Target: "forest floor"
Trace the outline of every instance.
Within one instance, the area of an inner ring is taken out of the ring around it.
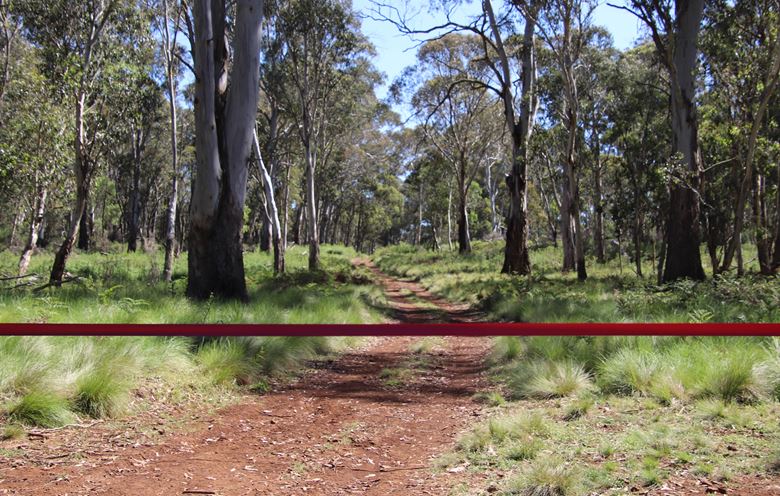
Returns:
[[[240,403],[218,412],[187,415],[184,425],[170,425],[186,418],[154,421],[153,416],[125,420],[123,429],[99,423],[88,428],[40,431],[26,440],[0,443],[0,494],[34,495],[99,494],[143,496],[189,494],[238,495],[360,494],[435,495],[448,494],[451,486],[466,475],[455,471],[433,471],[432,459],[451,448],[457,435],[479,418],[482,407],[470,398],[486,386],[483,365],[489,342],[483,339],[450,339],[428,353],[411,353],[410,346],[420,338],[377,338],[365,349],[346,354],[334,361],[320,362],[298,382],[262,397],[245,396]]]
[[[237,404],[218,412],[166,412],[169,422],[148,414],[111,424],[99,423],[85,427],[33,431],[25,440],[0,442],[0,494],[60,495],[67,494],[158,495],[189,494],[260,494],[264,495],[309,494],[446,494],[464,475],[457,471],[435,471],[431,461],[451,448],[457,435],[477,420],[483,407],[471,398],[487,387],[484,371],[489,345],[488,339],[436,339],[406,337],[373,339],[367,347],[343,355],[336,360],[312,362],[313,369],[296,382],[264,396],[246,396]],[[394,319],[400,322],[470,322],[481,317],[464,305],[454,305],[434,297],[417,284],[387,277],[365,258],[355,262],[371,270],[383,287]]]
[[[778,403],[723,408],[723,412],[702,417],[700,405],[659,404],[646,397],[597,397],[576,420],[566,418],[579,399],[532,399],[492,404],[484,399],[500,392],[490,367],[491,340],[479,338],[375,338],[335,358],[309,362],[309,367],[296,381],[278,385],[266,395],[240,394],[230,406],[207,404],[176,404],[149,398],[154,388],[139,387],[134,394],[148,401],[149,409],[118,420],[95,421],[57,429],[32,429],[24,437],[0,441],[0,495],[246,495],[335,495],[348,494],[447,495],[526,494],[530,482],[543,488],[545,474],[560,478],[563,488],[570,478],[593,479],[603,490],[567,491],[553,494],[607,494],[688,495],[722,494],[767,496],[780,494],[780,474],[754,469],[777,438]],[[360,270],[369,271],[384,295],[385,311],[396,322],[472,322],[485,318],[467,303],[452,303],[431,293],[420,283],[387,275],[367,259],[354,260]],[[527,453],[524,439],[533,431],[533,454]],[[721,464],[729,470],[727,477],[717,472]],[[513,438],[513,428],[527,429]],[[540,473],[536,482],[526,479]],[[562,463],[543,468],[557,459]]]

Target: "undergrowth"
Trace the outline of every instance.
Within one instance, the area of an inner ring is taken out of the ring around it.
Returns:
[[[469,303],[487,312],[491,321],[557,322],[780,322],[780,287],[775,279],[752,274],[737,279],[733,274],[720,275],[702,282],[685,280],[665,285],[657,285],[651,260],[643,260],[645,278],[638,277],[626,260],[610,260],[605,265],[588,258],[588,279],[584,282],[577,281],[576,272],[561,273],[562,250],[552,247],[531,249],[532,276],[525,277],[500,274],[504,252],[504,241],[475,241],[472,254],[463,255],[447,250],[433,251],[405,244],[377,250],[374,259],[382,270],[397,276],[414,279],[433,292],[452,301]],[[708,257],[702,256],[706,266]]]

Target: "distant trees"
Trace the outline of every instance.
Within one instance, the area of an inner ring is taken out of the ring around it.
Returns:
[[[394,3],[375,2],[370,16],[392,22],[419,43],[416,64],[391,84],[386,102],[376,96],[384,77],[371,62],[376,50],[361,30],[360,17],[348,0],[239,1],[93,0],[82,2],[29,0],[0,3],[0,239],[19,254],[18,273],[27,273],[34,251],[58,240],[50,281],[55,287],[67,279],[67,260],[74,249],[111,251],[111,243],[152,254],[164,246],[164,265],[151,279],[174,280],[174,261],[180,249],[188,256],[187,293],[194,298],[248,298],[242,252],[251,249],[274,251],[270,269],[284,272],[288,244],[306,245],[310,270],[320,270],[320,243],[343,244],[368,253],[382,245],[404,241],[436,249],[458,247],[465,255],[474,240],[505,238],[502,272],[515,275],[531,274],[531,247],[562,246],[563,271],[575,270],[585,280],[589,256],[599,264],[616,258],[642,277],[654,272],[661,282],[685,278],[703,279],[705,263],[714,274],[755,270],[770,276],[780,268],[780,30],[778,1],[627,1],[613,7],[628,10],[642,21],[644,38],[628,49],[616,50],[607,29],[592,25],[590,0],[478,2],[468,17],[457,0],[435,3],[438,26],[415,26]],[[390,103],[408,104],[414,117],[403,124]]]

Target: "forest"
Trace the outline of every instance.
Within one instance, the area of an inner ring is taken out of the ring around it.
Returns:
[[[164,253],[159,279],[171,281],[176,258],[187,257],[187,296],[247,299],[243,252],[272,252],[274,273],[284,272],[287,247],[307,246],[310,271],[320,270],[320,244],[344,245],[364,254],[400,243],[469,255],[475,239],[504,246],[494,271],[533,276],[529,252],[551,246],[560,249],[560,272],[575,272],[579,281],[610,260],[660,284],[677,280],[775,274],[780,264],[780,150],[778,140],[780,49],[776,2],[630,2],[610,7],[630,10],[643,25],[644,37],[628,50],[615,49],[608,29],[592,22],[595,1],[485,3],[476,18],[457,20],[458,2],[432,6],[443,20],[436,26],[414,26],[404,8],[375,2],[359,13],[349,2],[323,1],[268,2],[246,14],[243,2],[221,4],[208,26],[193,5],[172,1],[3,2],[0,98],[0,238],[18,263],[5,276],[25,276],[36,253],[55,255],[41,280],[57,286],[75,276],[67,264],[73,253]],[[376,94],[385,77],[371,62],[377,52],[360,28],[365,16],[388,22],[418,41],[417,62],[393,81],[384,100]],[[225,33],[200,56],[198,42],[214,32]],[[396,111],[402,104],[410,109],[404,117]]]
[[[0,0],[0,324],[12,334],[19,324],[177,324],[198,324],[208,335],[221,332],[223,324],[336,324],[392,324],[410,335],[397,337],[219,337],[8,335],[0,337],[0,494],[233,495],[499,495],[548,496],[715,494],[768,496],[780,493],[780,338],[767,336],[424,336],[422,324],[439,324],[442,332],[479,323],[585,322],[661,323],[766,323],[771,332],[780,316],[780,0],[353,0]],[[382,53],[390,49],[413,57],[397,71]],[[639,27],[632,43],[616,40],[620,22]]]

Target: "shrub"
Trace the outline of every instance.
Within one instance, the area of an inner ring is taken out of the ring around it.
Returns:
[[[249,384],[251,381],[250,377],[254,370],[254,364],[255,358],[248,340],[226,338],[207,342],[197,351],[197,359],[212,383],[220,385],[239,384]]]
[[[8,417],[12,420],[26,424],[49,428],[63,426],[73,421],[74,417],[68,408],[68,403],[66,399],[54,393],[39,391],[33,391],[26,394],[8,408]]]
[[[131,385],[129,380],[123,377],[122,373],[105,367],[100,367],[82,376],[76,383],[76,391],[72,400],[73,410],[88,415],[94,418],[115,417],[122,413],[126,405]]]
[[[594,398],[588,394],[577,399],[566,408],[563,419],[568,421],[577,419],[586,415],[593,406],[595,402]]]
[[[527,370],[517,369],[512,381],[516,395],[520,397],[531,398],[554,398],[570,396],[587,390],[592,387],[590,376],[582,365],[569,361],[536,361],[527,366],[521,365]]]
[[[754,369],[755,358],[743,353],[738,353],[719,360],[715,361],[701,380],[701,395],[715,397],[725,401],[750,402],[757,400],[763,395],[764,386],[760,378]]]
[[[493,339],[491,356],[492,360],[498,363],[508,362],[519,357],[524,353],[525,349],[524,343],[519,337],[513,336],[501,336]]]
[[[582,475],[578,469],[556,458],[546,458],[535,461],[528,472],[510,481],[506,493],[525,496],[579,496],[585,492],[580,482]]]
[[[653,385],[654,379],[659,367],[659,361],[656,354],[626,348],[619,351],[603,362],[599,370],[598,383],[603,392],[616,394],[649,393]]]

